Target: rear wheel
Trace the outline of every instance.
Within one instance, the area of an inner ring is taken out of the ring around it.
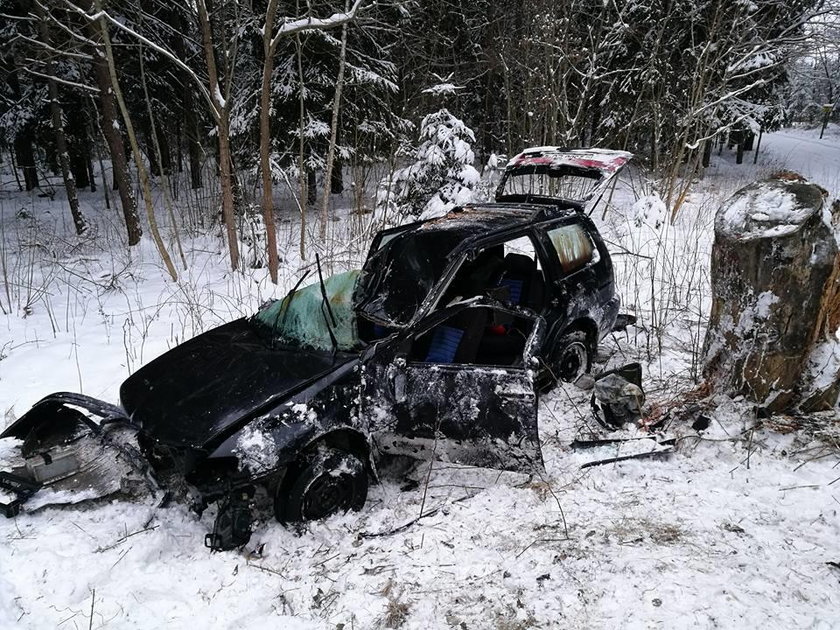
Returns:
[[[288,473],[291,477],[281,483],[275,496],[275,515],[280,522],[302,522],[322,519],[337,513],[361,509],[367,499],[368,479],[364,464],[355,454],[331,447],[322,445],[309,456],[304,459]]]
[[[584,374],[590,372],[593,352],[591,344],[584,331],[573,331],[562,335],[555,345],[550,365],[552,386],[562,382],[574,382]]]

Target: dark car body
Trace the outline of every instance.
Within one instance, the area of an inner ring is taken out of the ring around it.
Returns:
[[[236,495],[242,489],[264,484],[274,496],[276,514],[287,521],[316,517],[364,502],[359,475],[375,477],[376,453],[395,453],[526,472],[542,466],[537,420],[538,391],[557,380],[571,380],[587,369],[598,340],[612,329],[619,309],[609,251],[585,211],[629,157],[627,153],[591,150],[577,152],[545,147],[527,151],[510,162],[494,203],[465,205],[442,217],[385,230],[376,235],[349,302],[354,339],[346,348],[335,342],[336,308],[322,280],[320,312],[331,342],[304,344],[286,335],[288,313],[297,295],[293,292],[281,303],[266,306],[257,316],[237,320],[192,338],[144,366],[125,381],[120,390],[121,410],[74,395],[75,414],[125,420],[136,429],[139,447],[164,487],[185,481],[203,503]],[[46,397],[0,436],[28,439],[30,455],[38,452],[39,434],[49,433],[49,419],[65,394]],[[544,195],[569,176],[584,183],[575,199]]]

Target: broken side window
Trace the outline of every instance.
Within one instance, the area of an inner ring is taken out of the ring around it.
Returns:
[[[441,304],[448,305],[477,296],[489,295],[501,302],[517,306],[523,306],[540,313],[544,305],[545,283],[542,265],[530,236],[522,236],[502,243],[485,248],[473,256],[466,259],[456,273],[445,294]]]
[[[591,239],[582,226],[576,223],[571,223],[546,231],[551,243],[558,256],[560,264],[564,274],[569,274],[583,267],[590,262],[597,262],[599,255]]]

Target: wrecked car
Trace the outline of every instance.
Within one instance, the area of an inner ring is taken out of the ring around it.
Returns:
[[[323,279],[318,265],[317,281],[263,306],[254,316],[237,320],[204,333],[168,351],[130,376],[121,386],[119,407],[77,394],[59,393],[45,397],[0,435],[24,441],[13,470],[0,473],[0,486],[14,498],[1,506],[11,517],[46,490],[105,494],[144,484],[191,500],[198,510],[219,501],[215,527],[205,542],[215,550],[244,545],[250,534],[250,505],[257,489],[269,499],[280,522],[302,522],[363,506],[380,454],[399,454],[526,472],[543,466],[537,422],[537,394],[559,381],[573,381],[589,370],[597,344],[615,325],[619,309],[609,252],[587,213],[631,155],[620,151],[538,148],[528,150],[511,160],[500,183],[494,203],[476,203],[457,208],[445,216],[381,231],[374,239],[362,269]]]

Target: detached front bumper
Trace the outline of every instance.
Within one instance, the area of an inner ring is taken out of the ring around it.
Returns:
[[[148,464],[137,448],[137,430],[130,423],[120,407],[79,394],[61,392],[45,397],[1,434],[0,438],[15,438],[22,441],[18,451],[0,474],[0,490],[12,500],[0,500],[0,512],[7,517],[15,516],[25,507],[30,511],[48,505],[70,504],[118,493],[136,494],[147,489],[154,491],[158,488]]]

